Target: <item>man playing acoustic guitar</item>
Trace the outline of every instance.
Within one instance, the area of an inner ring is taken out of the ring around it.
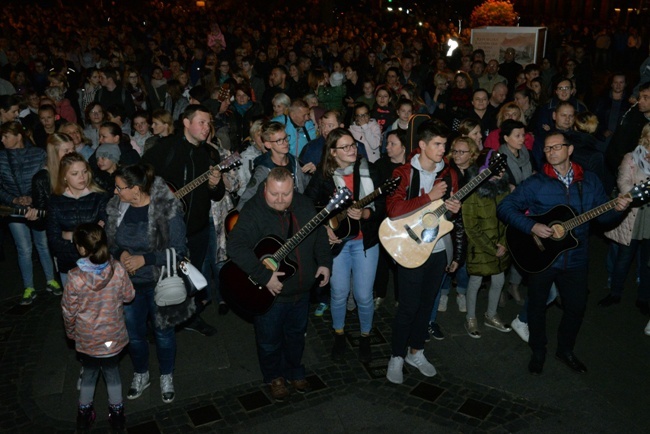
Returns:
[[[567,205],[580,215],[609,201],[600,180],[595,174],[587,171],[569,159],[574,149],[573,145],[569,144],[563,134],[555,132],[546,137],[543,150],[547,161],[542,170],[524,181],[500,203],[497,209],[498,217],[522,233],[520,238],[525,238],[525,233],[543,240],[552,240],[560,233],[565,232],[563,228],[555,229],[528,216],[527,211],[533,216],[539,216],[559,205]],[[566,251],[551,259],[551,265],[539,272],[529,274],[528,281],[528,323],[530,332],[529,343],[533,354],[528,366],[529,372],[534,375],[541,375],[546,354],[546,303],[552,283],[556,284],[562,300],[563,313],[558,332],[557,358],[577,373],[585,373],[588,368],[572,353],[586,308],[588,274],[587,273],[589,224],[582,224],[572,231],[578,242],[577,247]],[[604,224],[614,223],[623,217],[623,212],[630,204],[632,199],[621,195],[616,200],[615,212],[606,212],[599,217],[599,221]],[[514,257],[519,254],[542,258],[545,251],[531,251],[517,252],[514,245],[509,242],[508,247]]]
[[[228,239],[227,250],[232,262],[254,280],[265,285],[262,291],[268,291],[276,297],[275,303],[265,314],[253,316],[260,367],[264,382],[270,386],[270,393],[275,400],[282,401],[289,395],[285,380],[300,394],[310,391],[310,386],[305,377],[305,369],[301,360],[305,345],[305,333],[307,327],[310,289],[317,278],[321,278],[320,287],[329,283],[332,258],[325,226],[320,226],[304,239],[288,257],[298,265],[295,274],[284,281],[284,271],[272,271],[273,264],[265,264],[273,258],[259,259],[254,250],[259,241],[271,235],[284,239],[290,238],[315,216],[316,210],[308,198],[294,191],[294,180],[287,168],[277,167],[270,170],[263,189],[259,189],[255,196],[248,201]],[[229,288],[234,292],[238,288]]]
[[[450,236],[445,235],[436,243],[431,254],[423,264],[415,268],[398,265],[398,282],[400,290],[399,304],[393,325],[392,348],[392,356],[388,364],[387,380],[399,384],[403,382],[403,366],[404,362],[417,368],[424,375],[432,378],[436,373],[434,366],[428,362],[423,353],[429,319],[445,270],[453,273],[461,261],[460,256],[462,242],[453,244]],[[457,200],[448,199],[452,193],[458,190],[458,173],[448,165],[444,158],[448,132],[444,126],[429,120],[418,127],[418,148],[408,163],[395,169],[393,177],[401,176],[401,182],[394,194],[387,198],[387,210],[389,217],[394,218],[410,213],[432,202],[446,198],[445,205],[450,213],[457,214],[462,204]]]

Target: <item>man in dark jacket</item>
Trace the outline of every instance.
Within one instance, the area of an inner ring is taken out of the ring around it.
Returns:
[[[267,289],[276,297],[276,301],[268,312],[254,317],[254,322],[259,360],[264,382],[270,385],[270,392],[274,399],[281,401],[289,395],[285,380],[289,382],[298,393],[305,393],[310,389],[301,360],[304,349],[309,307],[309,292],[316,279],[322,277],[320,287],[325,286],[329,281],[332,259],[325,228],[321,226],[304,239],[287,257],[297,263],[296,274],[283,281],[279,279],[284,273],[268,269],[252,250],[266,235],[274,235],[283,240],[295,234],[316,215],[312,202],[304,196],[295,192],[291,173],[281,166],[271,169],[263,187],[244,207],[237,224],[229,236],[227,250],[233,262],[245,273],[257,282],[264,283]]]
[[[574,148],[559,131],[547,135],[543,151],[548,162],[540,171],[524,181],[498,205],[497,214],[500,219],[525,234],[545,239],[555,236],[562,237],[558,230],[532,219],[527,215],[541,215],[561,204],[570,206],[579,213],[585,213],[609,200],[597,176],[569,160]],[[531,273],[528,278],[529,302],[528,308],[530,337],[528,342],[533,354],[528,366],[529,372],[534,375],[541,375],[546,354],[546,304],[551,286],[555,283],[562,299],[563,315],[558,332],[557,358],[578,373],[585,373],[588,368],[572,353],[586,308],[588,274],[587,270],[589,226],[584,224],[573,229],[573,234],[578,240],[578,246],[559,255],[547,269],[537,273]],[[607,212],[599,217],[600,223],[613,223],[624,216],[622,212],[632,201],[622,195],[617,199],[616,212]],[[513,257],[518,253],[510,246]],[[526,255],[535,255],[535,252],[525,252]]]
[[[209,218],[211,201],[220,201],[226,192],[219,170],[213,170],[214,166],[219,163],[219,154],[212,151],[206,141],[210,133],[211,116],[209,110],[201,105],[189,105],[181,116],[185,131],[179,136],[169,136],[161,140],[144,154],[142,160],[154,167],[156,173],[179,190],[209,171],[207,183],[201,183],[185,195],[184,200],[186,204],[185,221],[187,228],[187,242],[191,262],[199,267],[204,263],[208,245],[210,225]],[[209,336],[215,333],[214,328],[207,324],[198,316],[184,328]],[[207,304],[205,291],[199,291],[197,307],[200,311]]]

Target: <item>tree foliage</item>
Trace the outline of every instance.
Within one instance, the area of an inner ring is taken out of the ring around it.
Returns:
[[[483,3],[475,7],[470,17],[470,23],[471,27],[490,26],[510,26],[514,25],[518,14],[515,13],[513,4],[507,0],[487,0]]]

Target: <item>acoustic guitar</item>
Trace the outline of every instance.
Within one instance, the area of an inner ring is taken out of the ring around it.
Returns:
[[[541,238],[533,234],[525,234],[511,225],[507,225],[505,234],[507,247],[514,262],[524,271],[530,273],[539,273],[550,267],[559,255],[578,246],[579,242],[571,231],[577,227],[615,208],[616,203],[615,199],[577,216],[568,205],[558,205],[541,215],[528,215],[527,217],[538,223],[544,224],[554,230],[550,238]],[[646,180],[642,184],[634,186],[625,196],[636,200],[645,201],[650,195],[650,180]]]
[[[424,264],[431,254],[438,240],[453,229],[453,224],[444,217],[447,210],[443,200],[439,199],[396,219],[386,218],[379,227],[379,235],[381,243],[394,260],[405,268],[415,268]],[[481,184],[491,176],[504,170],[507,160],[505,155],[496,153],[492,158],[489,166],[455,193],[451,198],[461,201],[474,191]]]
[[[268,270],[284,272],[284,276],[279,276],[279,280],[283,282],[292,277],[296,272],[298,265],[292,260],[287,257],[296,247],[320,225],[332,211],[344,208],[351,200],[352,194],[346,187],[338,189],[330,200],[327,206],[308,222],[294,235],[285,242],[275,235],[269,235],[259,241],[253,249],[255,254]],[[264,282],[257,282],[231,260],[227,260],[220,272],[221,283],[220,287],[223,295],[228,304],[252,315],[260,315],[266,313],[274,303],[275,297],[266,287]]]
[[[181,199],[195,189],[207,181],[210,175],[213,170],[218,170],[222,173],[229,171],[242,165],[241,157],[237,151],[218,164],[212,169],[207,171],[188,183],[180,189],[176,189],[173,184],[167,182],[167,185],[174,194],[176,198]],[[184,208],[187,205],[183,202]]]
[[[328,226],[332,229],[334,233],[342,242],[331,245],[333,257],[339,254],[346,242],[357,237],[360,230],[360,221],[349,218],[346,212],[342,212],[329,219]],[[399,184],[401,177],[396,177],[388,180],[378,188],[371,193],[350,206],[349,209],[362,209],[375,200],[382,194],[389,194],[393,192]]]

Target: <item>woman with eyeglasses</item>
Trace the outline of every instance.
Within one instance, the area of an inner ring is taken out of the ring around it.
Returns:
[[[357,305],[361,334],[358,358],[363,363],[369,363],[372,359],[370,339],[374,313],[373,288],[379,252],[378,228],[385,215],[385,197],[381,196],[364,208],[348,208],[345,212],[350,221],[358,224],[359,230],[342,239],[330,227],[326,226],[330,242],[338,253],[335,257],[332,270],[331,289],[331,309],[334,333],[334,343],[331,354],[334,361],[344,361],[347,347],[345,333],[346,302],[352,288]],[[380,183],[379,175],[375,167],[364,158],[357,158],[357,145],[354,137],[345,128],[337,128],[329,133],[326,140],[324,158],[304,193],[313,200],[317,207],[325,206],[336,187],[346,187],[351,190],[356,201],[370,195]],[[345,226],[346,220],[342,220],[341,227]]]
[[[83,131],[85,136],[91,140],[93,149],[95,149],[100,145],[99,136],[99,130],[105,119],[105,114],[104,109],[100,103],[92,102],[86,107],[85,112],[86,126]]]
[[[126,91],[131,95],[136,111],[143,110],[148,110],[147,101],[148,96],[145,83],[138,72],[133,68],[127,68],[125,71],[123,81]]]
[[[364,145],[368,159],[372,163],[376,162],[381,157],[381,129],[376,120],[371,118],[369,107],[364,103],[356,103],[354,110],[354,120],[349,129],[353,137]]]

